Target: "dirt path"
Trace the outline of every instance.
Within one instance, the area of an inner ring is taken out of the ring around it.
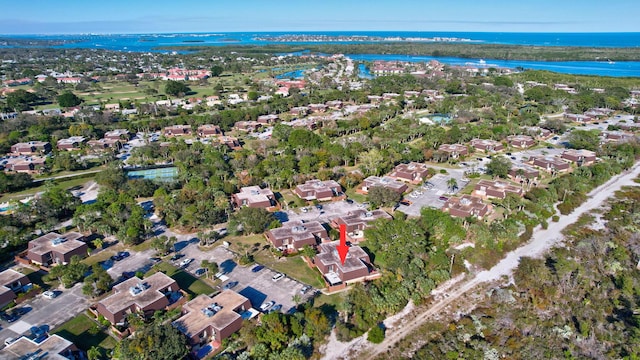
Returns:
[[[498,280],[505,276],[510,276],[519,263],[519,259],[524,256],[537,257],[542,255],[563,239],[561,232],[565,227],[576,222],[580,216],[599,207],[618,190],[624,186],[639,185],[633,181],[640,175],[640,163],[636,163],[631,169],[614,177],[588,194],[588,200],[570,214],[560,216],[559,222],[551,222],[546,230],[537,227],[534,231],[531,240],[526,244],[507,254],[505,258],[489,270],[482,271],[436,300],[429,309],[417,315],[411,314],[398,327],[387,330],[385,340],[380,344],[376,345],[366,341],[366,334],[347,343],[341,343],[332,335],[329,342],[324,348],[323,359],[372,359],[393,347],[393,345],[417,329],[430,318],[442,312],[455,301],[475,288],[482,283]]]

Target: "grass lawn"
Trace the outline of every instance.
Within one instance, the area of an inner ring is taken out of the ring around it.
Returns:
[[[263,250],[254,254],[255,260],[259,263],[267,266],[290,277],[298,280],[306,284],[312,285],[317,288],[322,288],[325,286],[320,273],[317,269],[312,269],[303,261],[301,256],[295,256],[279,259],[278,259],[268,250]]]
[[[108,350],[115,348],[117,341],[105,332],[101,331],[98,325],[85,314],[81,313],[75,317],[55,329],[52,333],[57,334],[72,342],[81,349],[86,351],[92,347],[97,346],[104,349],[103,354],[106,354]]]
[[[351,188],[353,189],[349,189],[345,192],[349,199],[353,200],[360,203],[367,201],[367,196],[362,194],[357,193],[355,192],[355,188]]]
[[[32,196],[36,194],[45,190],[45,184],[43,183],[42,185],[28,189],[18,192],[4,194],[0,199],[0,202],[6,202],[12,200],[18,200]],[[84,177],[76,179],[66,180],[57,182],[57,185],[65,189],[70,189],[84,184],[92,180],[94,177]]]
[[[157,270],[153,269],[146,274],[145,277],[157,271],[161,271],[172,278],[177,282],[181,289],[185,291],[193,297],[202,294],[208,295],[213,293],[215,290],[204,281],[193,276],[189,273],[166,262],[161,262],[156,266]]]

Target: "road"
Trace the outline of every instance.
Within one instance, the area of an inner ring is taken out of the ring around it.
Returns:
[[[69,174],[36,179],[33,180],[34,183],[45,182],[45,181],[63,179],[77,177],[89,174],[95,174],[104,171],[104,169],[100,169],[96,170],[91,170]]]
[[[636,163],[630,170],[614,177],[588,194],[588,200],[568,215],[561,215],[559,222],[550,222],[546,230],[537,227],[534,231],[531,240],[526,244],[507,254],[505,258],[492,268],[478,273],[452,290],[447,292],[447,296],[435,299],[430,308],[417,315],[412,313],[401,321],[401,326],[387,329],[385,340],[380,344],[375,345],[366,341],[366,334],[346,344],[337,341],[333,333],[323,355],[323,359],[354,359],[365,358],[372,359],[387,351],[396,343],[416,330],[430,318],[442,312],[463,295],[467,294],[482,283],[499,280],[504,276],[509,276],[518,267],[520,257],[538,257],[542,255],[563,239],[561,231],[566,227],[576,222],[580,216],[599,207],[618,190],[625,186],[638,186],[634,181],[640,174],[640,163]]]

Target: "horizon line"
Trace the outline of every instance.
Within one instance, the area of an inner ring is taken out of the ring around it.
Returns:
[[[276,30],[266,31],[262,30],[258,31],[248,30],[242,31],[181,31],[139,32],[79,32],[57,33],[0,33],[0,36],[60,36],[81,35],[85,36],[90,35],[147,35],[151,34],[155,35],[174,34],[227,34],[250,33],[257,33],[261,34],[270,33],[329,33],[333,32],[352,33],[370,32],[391,33],[441,33],[492,34],[496,33],[501,34],[640,34],[640,31],[543,31],[471,31],[449,30]]]

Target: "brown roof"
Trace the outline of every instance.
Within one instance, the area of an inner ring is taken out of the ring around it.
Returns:
[[[198,296],[183,306],[183,311],[187,312],[173,323],[173,324],[188,337],[198,334],[210,326],[216,329],[223,329],[231,324],[232,322],[241,317],[235,310],[247,302],[247,298],[231,290],[224,290],[212,298],[203,294]],[[212,308],[216,305],[220,308],[216,311]]]
[[[390,219],[392,218],[389,214],[382,210],[378,209],[372,211],[368,211],[361,209],[352,211],[345,215],[336,217],[331,220],[337,224],[343,223],[349,226],[353,226],[362,224],[364,225],[377,219],[382,218]]]
[[[377,186],[389,188],[394,190],[398,192],[404,192],[408,186],[401,181],[395,179],[388,176],[379,177],[377,176],[369,176],[364,180],[364,184],[369,188]]]
[[[81,247],[86,245],[86,243],[82,241],[83,235],[77,232],[68,232],[62,235],[55,232],[52,232],[39,237],[29,242],[29,252],[40,255],[43,255],[55,250],[56,252],[61,254],[68,253]]]
[[[57,360],[66,360],[69,358],[63,355],[68,350],[76,350],[75,344],[63,338],[56,334],[53,334],[39,344],[25,337],[21,337],[15,342],[1,350],[0,351],[0,359],[15,360],[15,359],[26,358],[25,356],[33,354],[37,352],[46,357],[38,357],[38,359]]]
[[[166,296],[160,290],[176,284],[175,280],[164,274],[159,272],[154,274],[142,280],[137,277],[131,278],[113,287],[114,293],[101,301],[100,302],[107,310],[113,314],[128,308],[134,304],[143,309],[159,300],[161,298]],[[131,290],[140,284],[146,284],[147,288],[136,294]],[[177,290],[177,284],[176,288],[171,290]]]
[[[479,217],[483,216],[490,210],[490,206],[482,201],[482,199],[474,196],[467,195],[463,195],[461,198],[455,197],[448,199],[443,208],[443,210],[448,210],[452,216],[467,216],[474,215]]]
[[[342,264],[337,248],[339,241],[335,241],[328,243],[319,244],[319,253],[315,256],[314,261],[316,264],[320,262],[326,268],[331,265],[335,266],[338,271],[334,272],[343,274],[365,269],[369,273],[369,269],[364,261],[370,262],[369,256],[361,247],[354,245],[349,248],[344,264]],[[333,283],[332,279],[328,277],[328,280]]]
[[[25,275],[12,269],[7,269],[7,270],[0,272],[0,286],[10,285],[11,284],[23,278]]]
[[[267,231],[276,239],[292,239],[295,241],[307,239],[315,234],[321,236],[321,240],[329,240],[328,235],[325,228],[317,221],[304,222],[291,220],[284,223],[282,227],[269,230]]]

